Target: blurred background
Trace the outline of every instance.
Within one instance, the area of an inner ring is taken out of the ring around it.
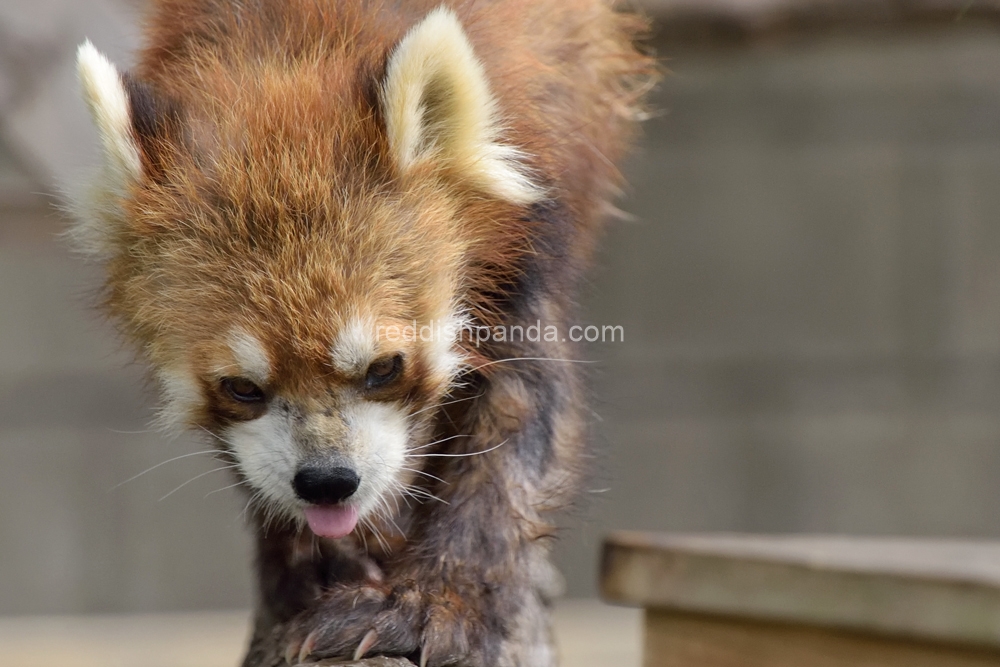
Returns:
[[[585,300],[588,323],[624,326],[625,342],[592,345],[595,439],[600,453],[579,510],[567,517],[558,555],[572,597],[594,596],[599,538],[612,528],[696,531],[789,532],[1000,537],[1000,0],[651,0],[643,5],[655,20],[653,46],[670,72],[653,99],[654,117],[628,170],[632,187],[621,204],[633,219],[612,224]],[[141,7],[139,0],[1,0],[0,5],[0,615],[246,608],[250,603],[250,544],[240,516],[243,503],[207,455],[185,456],[125,481],[156,464],[207,448],[193,436],[168,440],[149,429],[152,406],[141,369],[92,306],[99,271],[71,254],[59,234],[68,224],[57,208],[59,184],[72,183],[95,159],[95,139],[74,82],[73,50],[87,36],[123,68],[131,62]]]

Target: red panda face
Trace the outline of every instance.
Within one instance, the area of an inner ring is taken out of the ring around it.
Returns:
[[[146,301],[141,315],[158,321],[150,352],[166,397],[162,418],[166,422],[196,425],[213,434],[237,464],[241,476],[263,506],[293,519],[306,519],[315,532],[335,538],[387,505],[420,466],[408,454],[425,444],[433,407],[455,382],[464,361],[456,338],[463,316],[457,287],[461,255],[447,237],[430,240],[450,225],[422,210],[400,208],[401,195],[392,206],[370,201],[363,220],[352,219],[349,210],[325,218],[315,211],[307,232],[298,220],[284,219],[275,211],[266,225],[283,230],[280,238],[262,244],[260,233],[234,234],[233,210],[207,213],[196,227],[181,227],[175,235],[161,234],[143,259],[146,269],[122,280],[115,297],[126,304]],[[393,227],[397,220],[408,220],[403,230]]]
[[[502,143],[493,101],[483,71],[453,13],[436,9],[391,48],[382,80],[372,80],[374,70],[337,52],[234,62],[207,52],[160,75],[159,86],[169,90],[170,104],[158,104],[146,86],[125,80],[87,43],[80,50],[80,76],[105,149],[104,172],[77,206],[81,243],[108,263],[108,307],[149,358],[163,391],[162,423],[206,429],[235,461],[242,481],[265,512],[308,523],[317,534],[338,538],[387,507],[419,467],[414,451],[427,445],[434,408],[458,378],[465,360],[456,337],[465,321],[479,251],[501,247],[512,234],[496,225],[542,195],[523,174],[516,149]]]
[[[359,315],[340,324],[329,345],[327,359],[307,363],[304,357],[289,358],[241,325],[234,325],[218,339],[206,343],[203,351],[160,375],[167,394],[173,399],[164,410],[198,424],[214,434],[239,466],[239,472],[262,506],[295,519],[306,519],[315,533],[336,538],[353,530],[355,520],[386,510],[420,465],[409,454],[425,443],[432,407],[444,395],[462,360],[445,342],[390,344],[377,335],[373,320]]]

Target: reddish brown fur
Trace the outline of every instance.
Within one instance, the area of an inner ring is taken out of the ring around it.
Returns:
[[[218,393],[219,370],[235,362],[220,333],[238,327],[262,342],[275,365],[268,391],[308,410],[324,410],[326,397],[358,379],[330,368],[330,345],[353,314],[378,313],[378,324],[441,321],[457,303],[478,323],[568,323],[577,276],[586,263],[619,178],[615,167],[628,143],[652,63],[631,45],[642,22],[615,11],[606,0],[449,0],[481,61],[501,110],[505,141],[523,151],[531,177],[546,190],[546,201],[526,208],[484,195],[446,167],[432,164],[402,175],[393,163],[378,99],[388,57],[406,32],[441,1],[413,0],[403,3],[357,0],[156,0],[147,27],[147,44],[128,83],[144,176],[123,203],[127,223],[114,232],[107,305],[158,368],[193,365],[205,400],[194,421],[212,432],[259,415]],[[490,455],[429,461],[423,470],[450,483],[417,482],[449,504],[428,503],[399,513],[402,534],[378,548],[369,534],[320,545],[318,557],[292,525],[263,526],[266,508],[258,508],[261,594],[255,637],[246,665],[272,666],[314,630],[315,655],[349,655],[371,627],[379,632],[373,651],[427,657],[430,665],[543,666],[551,660],[544,609],[549,596],[546,537],[554,531],[543,514],[564,505],[576,482],[584,432],[578,374],[570,364],[490,364],[509,357],[573,358],[569,345],[562,343],[466,346],[472,366],[457,389],[433,372],[423,350],[407,343],[384,347],[411,360],[399,385],[372,400],[403,401],[414,411],[460,401],[425,413],[426,441],[461,435],[436,451],[458,454],[490,450]]]
[[[172,313],[191,312],[172,300],[131,318],[147,289],[151,259],[162,257],[170,266],[164,276],[191,271],[202,280],[185,280],[173,299],[220,299],[209,322],[177,322],[187,336],[219,329],[216,314],[230,309],[234,289],[251,303],[284,305],[271,319],[293,326],[260,333],[291,351],[312,342],[311,354],[325,355],[329,313],[341,311],[326,294],[354,295],[369,290],[407,322],[414,314],[414,285],[443,266],[455,266],[480,294],[494,294],[532,243],[532,227],[513,207],[462,191],[460,179],[445,191],[436,177],[394,184],[375,98],[387,56],[405,31],[440,2],[416,0],[397,13],[376,2],[319,3],[312,0],[242,4],[216,0],[160,0],[149,22],[146,47],[134,73],[185,114],[186,139],[201,155],[178,151],[162,140],[145,151],[157,153],[167,173],[154,186],[141,188],[130,207],[135,226],[123,243],[138,250],[113,265],[113,307],[128,318],[140,340],[153,341],[153,331],[175,328]],[[567,210],[574,227],[570,251],[580,261],[589,256],[605,200],[618,178],[614,165],[623,151],[634,116],[635,86],[649,65],[628,46],[636,19],[614,13],[600,0],[515,0],[502,3],[450,2],[463,22],[500,103],[510,143],[523,148],[538,179]],[[406,276],[401,282],[379,272],[356,271],[372,284],[351,286],[348,276],[330,276],[329,266],[379,263],[389,252],[404,255],[393,258],[392,275]],[[285,299],[268,302],[268,276],[297,276]],[[350,249],[349,256],[330,256],[330,244]],[[256,250],[296,249],[259,259]],[[401,229],[416,210],[419,229]],[[493,310],[482,299],[473,305],[482,315]],[[368,236],[355,232],[359,220],[367,221]],[[203,238],[194,248],[189,232]],[[302,239],[304,218],[312,224]],[[196,294],[179,293],[190,284]],[[209,174],[199,167],[211,161]]]

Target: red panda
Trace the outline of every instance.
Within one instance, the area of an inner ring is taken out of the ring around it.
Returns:
[[[562,336],[486,338],[470,332],[541,324],[565,332],[574,315],[574,293],[620,180],[615,166],[628,145],[654,65],[633,44],[644,23],[598,0],[153,0],[136,67],[122,74],[87,42],[78,51],[78,74],[103,147],[103,168],[75,201],[77,242],[107,266],[104,306],[147,361],[163,396],[160,420],[165,426],[202,428],[236,470],[256,536],[258,587],[254,632],[244,666],[262,667],[315,659],[402,655],[422,666],[545,667],[555,663],[547,613],[558,580],[549,563],[553,512],[571,501],[585,450],[584,398],[572,344]]]

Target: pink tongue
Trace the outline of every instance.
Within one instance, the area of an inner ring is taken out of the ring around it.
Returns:
[[[340,538],[349,534],[356,526],[358,519],[357,509],[349,505],[334,505],[332,506],[312,506],[305,508],[304,513],[310,528],[317,536],[331,538]]]

